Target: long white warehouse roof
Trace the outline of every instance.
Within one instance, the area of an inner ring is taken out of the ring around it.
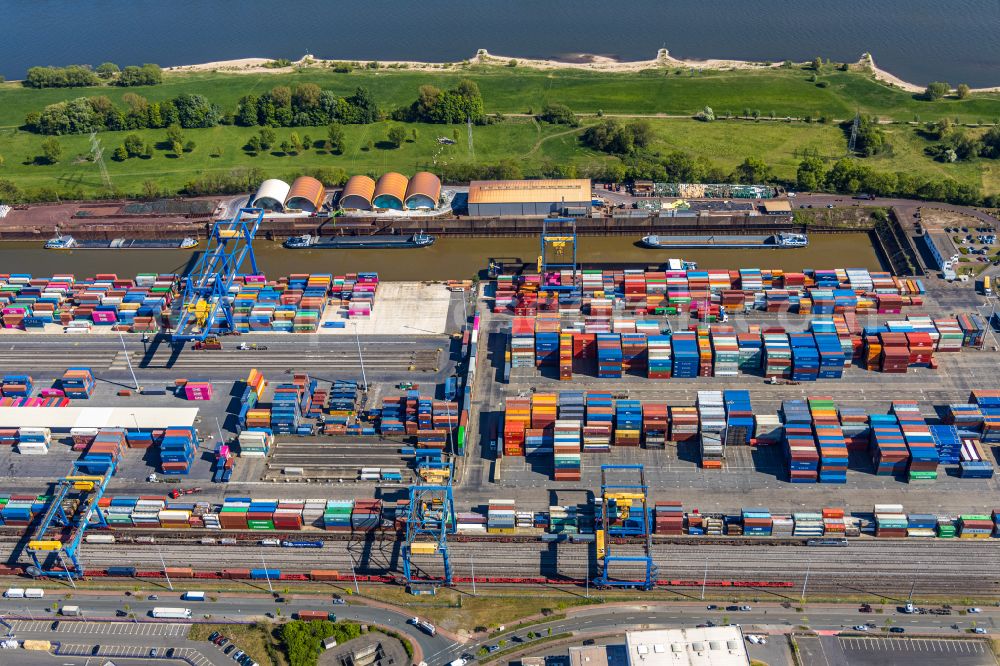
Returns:
[[[0,428],[39,427],[68,431],[73,428],[108,428],[115,427],[131,429],[161,429],[169,427],[192,426],[199,412],[199,408],[116,408],[94,407],[0,407]]]

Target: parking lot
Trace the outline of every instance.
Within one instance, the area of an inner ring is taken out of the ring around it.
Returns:
[[[923,638],[851,637],[823,636],[819,637],[795,637],[804,663],[832,666],[996,666],[997,662],[985,641],[975,640],[958,640]]]
[[[73,633],[124,636],[160,636],[179,637],[186,636],[191,626],[190,624],[159,623],[145,622],[141,623],[127,622],[93,622],[77,620],[60,620],[55,631],[59,633]],[[52,631],[53,621],[22,621],[11,622],[15,634],[27,632],[41,632]]]
[[[115,658],[148,659],[155,648],[158,657],[165,657],[171,646],[102,645],[95,651],[93,644],[67,644],[63,643],[57,651],[57,655],[94,656]],[[211,666],[218,663],[196,649],[180,647],[173,647],[173,651],[170,656],[175,659],[166,658],[162,659],[162,663],[181,663],[181,659],[187,659],[196,666]]]

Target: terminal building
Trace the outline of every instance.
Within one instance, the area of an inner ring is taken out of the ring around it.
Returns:
[[[502,216],[541,216],[571,214],[576,215],[589,215],[592,207],[591,181],[587,179],[554,179],[550,180],[520,180],[474,181],[470,184],[468,198],[468,211],[471,216],[495,217]]]
[[[742,632],[738,626],[727,626],[626,632],[625,645],[587,646],[569,648],[569,666],[750,666],[750,660]]]

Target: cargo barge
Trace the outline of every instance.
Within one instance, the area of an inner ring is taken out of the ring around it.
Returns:
[[[198,246],[198,240],[191,237],[186,237],[182,239],[140,239],[118,238],[107,240],[79,240],[70,235],[58,235],[45,243],[45,249],[60,250],[124,250],[131,249],[135,250],[190,249]]]
[[[702,249],[713,248],[736,249],[773,248],[800,248],[808,246],[808,237],[804,234],[785,232],[780,232],[771,235],[749,236],[742,235],[726,236],[709,235],[705,236],[670,236],[648,235],[642,238],[639,244],[643,247],[649,249]]]
[[[284,247],[291,249],[404,249],[428,247],[434,243],[435,238],[422,232],[418,232],[411,235],[394,235],[344,236],[325,238],[308,234],[292,237],[285,241]]]

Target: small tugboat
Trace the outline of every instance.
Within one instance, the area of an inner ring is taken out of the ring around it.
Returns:
[[[147,249],[151,250],[168,249],[190,249],[198,246],[198,239],[192,238],[155,240],[157,239],[137,239],[117,238],[110,240],[78,240],[70,235],[59,234],[45,243],[45,249],[64,250],[134,250]]]
[[[306,235],[292,237],[286,240],[283,245],[289,249],[402,249],[428,247],[434,243],[435,237],[419,232],[409,236],[399,235],[341,236],[324,238],[320,236]]]

